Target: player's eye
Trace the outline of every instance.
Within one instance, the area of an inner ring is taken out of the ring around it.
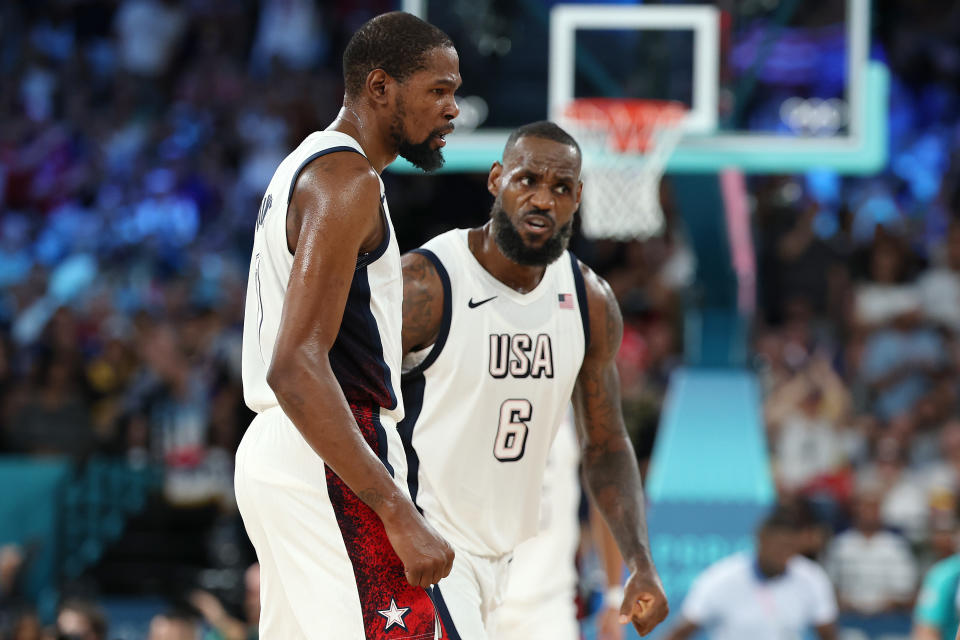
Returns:
[[[534,183],[533,182],[532,178],[528,176],[522,176],[519,181],[522,186],[530,186]]]
[[[567,194],[570,190],[570,188],[566,185],[556,185],[558,186],[554,189],[557,193],[562,195]]]

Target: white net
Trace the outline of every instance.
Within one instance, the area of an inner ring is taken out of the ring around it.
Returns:
[[[682,119],[686,109],[679,103],[659,101],[603,99],[581,99],[573,102],[565,111],[560,123],[580,144],[583,152],[583,192],[581,230],[586,237],[594,239],[611,239],[623,241],[648,238],[661,232],[665,225],[659,197],[660,183],[670,156],[682,136]]]

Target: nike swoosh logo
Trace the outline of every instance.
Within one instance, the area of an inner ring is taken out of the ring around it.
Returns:
[[[476,302],[473,301],[472,298],[468,301],[468,308],[475,308],[485,303],[497,298],[497,296],[492,296],[492,297]]]

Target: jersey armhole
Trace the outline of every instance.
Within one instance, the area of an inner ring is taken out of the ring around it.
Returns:
[[[380,199],[379,216],[384,232],[384,238],[376,248],[369,252],[358,255],[355,271],[361,269],[374,262],[384,255],[388,248],[391,240],[391,225],[388,219],[388,216],[383,206],[385,196],[381,195]]]
[[[284,211],[284,228],[286,231],[286,217],[295,187],[300,175],[307,165],[318,158],[332,153],[341,152],[352,152],[365,155],[352,146],[341,145],[324,149],[314,153],[307,157],[297,168],[293,173],[289,187],[288,194]],[[290,251],[289,244],[285,230],[284,239],[284,245],[287,246],[288,251],[292,257],[294,252]]]
[[[572,252],[568,251],[570,257],[576,292],[583,328],[585,342],[584,347],[585,352],[589,349],[591,336],[590,331],[589,311],[584,278],[579,263],[578,259]]]
[[[420,374],[435,362],[441,353],[449,334],[452,316],[452,290],[451,283],[448,273],[439,258],[431,250],[419,248],[412,251],[428,259],[433,265],[441,281],[444,297],[441,324],[437,337],[428,355],[421,362],[408,372],[404,373],[404,377]]]

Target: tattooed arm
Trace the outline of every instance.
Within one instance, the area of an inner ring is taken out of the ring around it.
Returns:
[[[402,348],[404,354],[430,346],[436,341],[442,320],[443,308],[443,286],[433,264],[422,254],[411,252],[401,257],[404,289],[402,311],[403,315],[402,336]]]
[[[614,536],[631,573],[626,585],[624,600],[620,610],[622,624],[630,620],[641,635],[645,635],[664,619],[668,612],[667,601],[650,553],[645,516],[643,491],[636,458],[624,426],[621,408],[619,378],[615,363],[615,357],[621,342],[623,326],[618,304],[607,283],[587,268],[581,265],[587,292],[591,338],[574,390],[573,401],[581,441],[584,477],[589,491]]]

